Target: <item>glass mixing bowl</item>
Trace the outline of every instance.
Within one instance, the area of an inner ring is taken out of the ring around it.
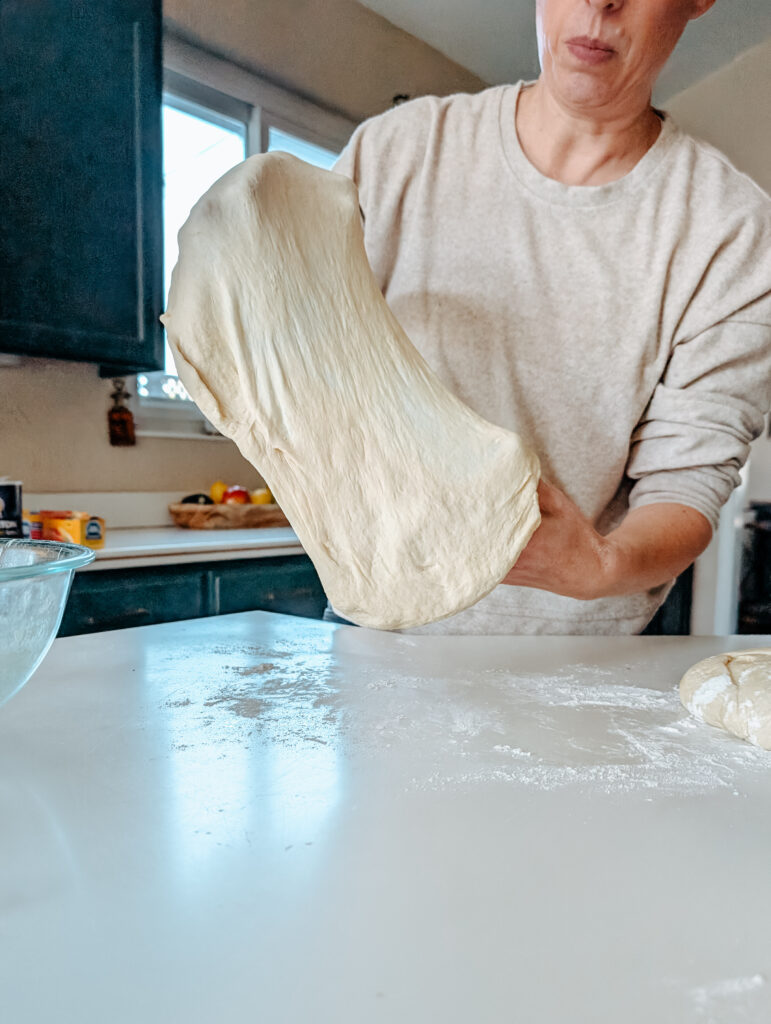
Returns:
[[[66,603],[74,571],[91,562],[95,556],[94,551],[79,545],[47,541],[16,539],[0,539],[0,706],[20,689],[42,661],[57,633]]]

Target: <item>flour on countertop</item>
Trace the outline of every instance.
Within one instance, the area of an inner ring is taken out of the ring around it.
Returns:
[[[753,1022],[759,1019],[755,1014],[748,1016],[754,1009],[755,995],[766,986],[766,977],[760,973],[749,976],[725,979],[707,985],[694,988],[690,991],[693,1007],[697,1012],[699,1020],[716,1024],[739,1024],[743,1021]]]
[[[344,674],[329,651],[264,652],[244,649],[226,662],[214,655],[195,658],[199,684],[182,684],[167,696],[165,707],[174,719],[176,738],[194,753],[196,746],[229,743],[269,745],[297,751],[323,745],[341,751],[351,760],[387,759],[407,789],[442,789],[496,783],[549,791],[573,786],[605,794],[656,791],[673,794],[729,788],[737,794],[739,780],[767,777],[771,764],[768,753],[702,725],[683,709],[674,686],[668,691],[625,683],[625,672],[584,664],[569,665],[548,674],[518,672],[499,667],[464,673],[438,668],[435,676],[388,672],[379,659],[360,658],[353,676],[349,665]]]
[[[498,782],[546,790],[578,786],[605,793],[652,790],[678,792],[735,787],[738,777],[749,769],[765,776],[771,767],[768,755],[706,729],[687,714],[681,706],[675,688],[667,692],[614,682],[617,673],[582,666],[577,672],[564,671],[548,676],[529,676],[493,670],[463,684],[447,684],[427,709],[424,705],[426,685],[422,680],[400,680],[388,690],[378,685],[380,712],[392,708],[393,712],[371,726],[375,742],[386,740],[393,748],[403,743],[431,750],[441,766],[425,773],[414,773],[409,786],[422,789],[443,789],[451,786]],[[439,755],[454,749],[461,759]]]

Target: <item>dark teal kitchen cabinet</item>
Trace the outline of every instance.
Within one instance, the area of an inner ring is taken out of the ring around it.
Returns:
[[[115,372],[163,368],[163,339],[158,317],[163,304],[161,95],[161,0],[4,0],[0,5],[0,260],[0,351],[101,363]]]
[[[81,572],[76,574],[58,636],[65,636],[251,610],[264,610],[321,619],[326,602],[323,589],[310,559],[304,555],[295,555],[128,569]]]
[[[306,554],[129,569],[88,571],[75,574],[72,588],[58,636],[65,636],[252,610],[262,610],[321,619],[326,605],[326,596],[313,564]],[[690,619],[692,570],[687,570],[678,580],[666,601],[644,633],[648,635],[688,635]]]
[[[209,570],[210,602],[210,613],[223,614],[259,609],[316,618],[320,618],[327,602],[324,592],[312,563],[306,556],[281,559],[254,559],[225,563]],[[271,562],[267,566],[254,563]]]

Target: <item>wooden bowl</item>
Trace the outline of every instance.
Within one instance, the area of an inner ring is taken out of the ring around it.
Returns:
[[[167,506],[176,526],[193,529],[233,529],[279,527],[286,527],[290,525],[281,508],[276,504],[224,504],[200,505],[189,503],[174,503]]]

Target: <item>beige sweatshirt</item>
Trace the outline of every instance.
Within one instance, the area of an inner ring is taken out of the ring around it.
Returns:
[[[658,139],[628,175],[602,186],[568,186],[543,176],[523,155],[514,125],[520,83],[477,93],[416,99],[359,125],[335,168],[359,185],[368,257],[386,300],[416,347],[450,389],[486,419],[521,434],[540,456],[544,476],[567,493],[603,535],[619,525],[630,507],[673,501],[699,510],[714,527],[771,402],[771,199],[717,150],[686,135],[665,115]],[[471,609],[414,633],[639,633],[668,593],[669,585],[632,595],[581,601],[533,589],[501,585]]]

